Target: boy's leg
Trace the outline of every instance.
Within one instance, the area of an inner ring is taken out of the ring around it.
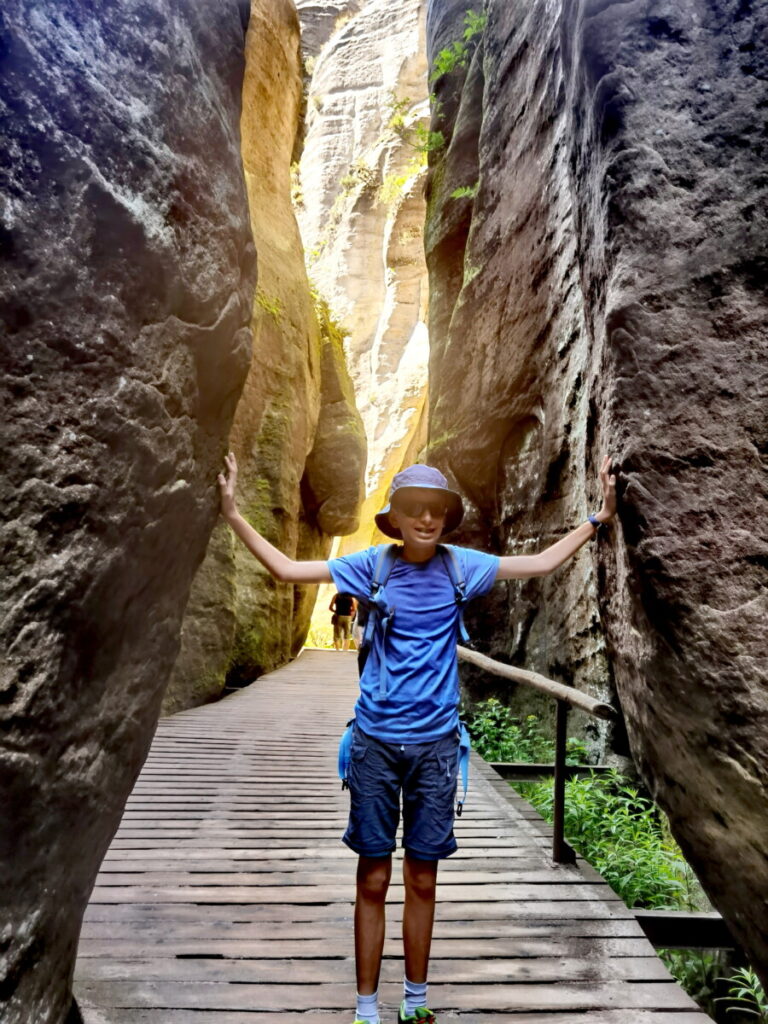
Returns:
[[[403,917],[403,940],[406,977],[412,982],[421,983],[426,982],[434,919],[437,869],[438,861],[419,860],[412,857],[406,852],[403,862],[403,875],[405,890]]]
[[[392,860],[390,855],[383,858],[371,858],[360,856],[358,862],[355,913],[355,946],[357,990],[362,996],[377,992],[385,934],[385,901],[391,876]]]
[[[404,860],[403,871],[405,894],[403,937],[405,960],[405,1003],[399,1019],[411,1019],[406,1015],[415,1013],[414,1006],[426,1007],[427,975],[435,910],[437,868],[439,860],[452,854],[457,846],[453,831],[458,747],[458,734],[453,733],[441,740],[408,749],[409,765],[403,785]]]
[[[343,841],[358,854],[356,903],[355,908],[355,945],[357,990],[359,996],[371,995],[377,991],[385,933],[385,902],[392,870],[391,855],[396,846],[395,840],[400,810],[399,806],[398,747],[382,743],[363,733],[357,726],[353,729],[348,778],[350,798],[350,819]]]

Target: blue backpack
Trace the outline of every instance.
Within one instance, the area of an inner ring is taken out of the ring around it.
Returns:
[[[379,545],[367,606],[367,613],[360,650],[358,656],[358,666],[360,675],[372,648],[377,628],[380,632],[380,651],[384,652],[387,633],[395,610],[387,605],[384,588],[399,553],[399,547],[396,543]],[[459,607],[459,630],[462,643],[467,644],[469,639],[463,617],[463,607],[466,602],[466,587],[461,565],[452,547],[440,544],[437,548],[453,586],[456,602]],[[457,801],[457,816],[461,816],[467,792],[470,739],[465,723],[460,723],[458,766],[462,778],[463,796]],[[349,722],[340,742],[338,758],[338,774],[342,781],[342,789],[348,788],[347,780],[354,719]],[[385,658],[382,658],[379,676],[379,695],[382,700],[386,698],[389,686],[389,678]]]

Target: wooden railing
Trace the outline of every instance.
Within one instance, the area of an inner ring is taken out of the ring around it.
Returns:
[[[552,856],[555,863],[574,863],[576,853],[564,839],[565,778],[568,773],[566,763],[567,718],[570,707],[576,707],[594,717],[606,720],[614,719],[617,713],[611,706],[569,686],[549,679],[537,673],[504,664],[472,650],[459,646],[458,655],[460,659],[500,677],[530,686],[551,697],[557,701],[553,798],[553,839]]]
[[[607,771],[606,766],[566,766],[565,761],[567,730],[567,717],[570,707],[576,707],[596,718],[610,720],[616,717],[616,711],[609,705],[572,688],[530,671],[509,666],[472,650],[459,646],[458,655],[460,659],[501,677],[530,686],[557,700],[555,766],[491,764],[506,779],[532,778],[554,773],[553,836],[552,859],[558,863],[574,863],[576,853],[564,838],[565,778],[591,771]],[[636,910],[632,913],[655,948],[698,949],[739,949],[722,916],[716,912]]]

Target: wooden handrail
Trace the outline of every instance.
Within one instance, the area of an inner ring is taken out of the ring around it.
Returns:
[[[615,710],[608,704],[599,701],[573,688],[530,671],[517,668],[507,665],[458,645],[458,656],[462,660],[475,665],[495,675],[528,685],[546,694],[556,700],[555,758],[553,788],[553,861],[562,864],[575,862],[576,853],[564,839],[567,717],[571,706],[576,707],[597,718],[609,720],[616,716]]]
[[[616,712],[611,705],[597,700],[574,688],[547,678],[537,673],[507,665],[464,647],[458,646],[458,656],[462,660],[475,665],[495,675],[528,685],[554,698],[586,712],[592,716],[605,720],[610,720],[616,717]]]

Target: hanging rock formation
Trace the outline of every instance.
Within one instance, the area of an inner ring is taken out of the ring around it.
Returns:
[[[580,685],[616,683],[636,762],[709,894],[768,983],[768,727],[765,646],[768,550],[766,468],[768,388],[766,320],[766,221],[765,132],[768,8],[749,0],[612,2],[589,0],[520,4],[489,0],[486,29],[470,42],[466,61],[435,83],[439,106],[432,122],[449,138],[431,168],[427,241],[431,291],[431,433],[433,455],[473,499],[465,537],[504,552],[533,551],[585,517],[597,500],[596,468],[603,453],[615,453],[621,468],[621,521],[554,578],[511,586],[495,600],[502,628],[486,636],[489,650]],[[465,3],[432,0],[427,26],[431,61],[462,36]],[[475,198],[449,199],[455,187],[478,185]]]
[[[392,478],[412,450],[425,444],[428,343],[426,324],[427,281],[422,239],[426,153],[419,126],[426,127],[428,112],[423,0],[313,0],[298,0],[305,68],[308,73],[304,146],[298,171],[297,206],[311,277],[348,333],[346,348],[350,372],[368,440],[366,494],[359,531],[341,541],[340,551],[355,550],[372,542],[373,519]]]
[[[232,429],[231,444],[239,463],[239,504],[245,516],[276,546],[291,557],[326,558],[333,536],[357,529],[366,453],[365,439],[345,365],[342,338],[321,301],[313,300],[305,269],[301,241],[291,202],[290,166],[300,116],[302,85],[297,14],[291,0],[253,0],[247,42],[241,135],[252,230],[259,257],[259,283],[252,311],[253,359]],[[226,680],[241,684],[287,661],[298,652],[306,636],[316,588],[275,583],[222,523],[215,529],[206,558],[196,577],[184,621],[182,649],[163,703],[166,713],[219,697]]]
[[[2,134],[2,353],[0,462],[3,562],[0,589],[3,656],[0,681],[3,739],[0,747],[2,899],[0,958],[0,1016],[5,1024],[61,1024],[70,1012],[71,980],[80,923],[96,873],[152,738],[166,680],[176,655],[182,611],[218,511],[214,480],[250,357],[249,316],[256,270],[237,135],[248,7],[233,0],[212,5],[128,0],[100,16],[90,4],[34,5],[8,0],[0,13]]]

